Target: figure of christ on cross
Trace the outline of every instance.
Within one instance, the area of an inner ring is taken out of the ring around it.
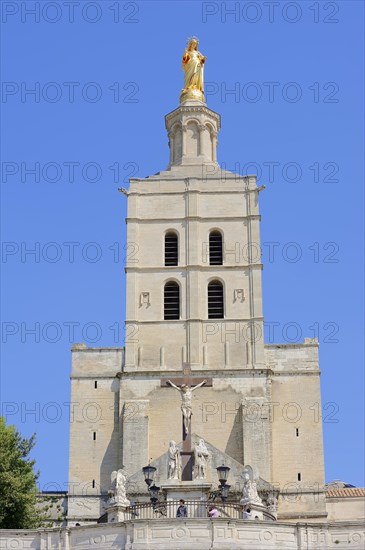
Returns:
[[[161,387],[171,387],[175,389],[180,393],[181,399],[182,423],[182,440],[183,444],[181,452],[182,468],[182,480],[192,480],[193,470],[193,452],[191,446],[191,427],[192,405],[192,393],[198,388],[203,386],[208,387],[212,387],[212,378],[205,378],[192,376],[190,365],[184,364],[183,369],[183,376],[170,379],[161,379]]]
[[[184,383],[179,387],[172,382],[171,380],[167,380],[167,384],[179,391],[182,400],[181,405],[181,410],[183,415],[183,419],[185,434],[189,434],[190,423],[192,412],[192,395],[193,391],[207,383],[207,380],[204,380],[198,384],[192,387]]]

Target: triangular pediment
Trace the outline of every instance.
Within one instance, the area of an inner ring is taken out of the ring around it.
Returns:
[[[217,490],[219,483],[216,468],[223,464],[230,468],[229,476],[227,482],[231,487],[230,492],[239,495],[242,493],[243,481],[243,474],[245,466],[234,459],[230,456],[213,445],[209,441],[205,440],[204,441],[209,453],[209,457],[207,467],[207,475],[204,481],[211,485],[212,490]],[[163,486],[172,482],[168,478],[168,449],[167,451],[151,462],[151,466],[156,468],[154,479],[155,484],[159,486]],[[142,470],[138,470],[129,477],[127,483],[127,494],[147,494],[147,489]],[[257,480],[259,491],[262,487],[263,491],[273,488],[271,484],[259,477],[259,473],[252,466],[253,475]],[[202,439],[200,435],[193,433],[191,437],[191,445],[192,449]],[[184,483],[191,484],[191,482],[177,481],[173,482],[179,484],[183,487]],[[178,447],[182,450],[182,442],[178,442]]]

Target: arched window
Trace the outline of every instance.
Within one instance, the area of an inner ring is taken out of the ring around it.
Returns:
[[[224,308],[223,287],[222,283],[217,280],[213,280],[208,285],[208,319],[217,319],[224,318]]]
[[[165,236],[165,266],[178,266],[178,238],[177,234],[172,232],[168,232]]]
[[[209,235],[209,261],[210,265],[222,265],[223,263],[222,239],[222,234],[218,231],[211,231]]]
[[[164,320],[175,320],[180,318],[180,292],[179,285],[175,282],[171,281],[166,283],[164,289]]]

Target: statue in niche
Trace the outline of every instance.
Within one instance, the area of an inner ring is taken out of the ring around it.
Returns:
[[[203,100],[204,96],[204,64],[206,60],[206,56],[203,56],[198,50],[199,41],[197,37],[191,37],[185,50],[182,60],[182,65],[184,72],[184,88],[182,91],[182,95],[193,98]]]
[[[242,497],[240,501],[241,505],[250,504],[257,504],[262,505],[262,501],[258,494],[256,482],[253,478],[252,471],[246,467],[243,472],[243,486]]]
[[[110,498],[109,503],[112,504],[116,504],[124,506],[129,506],[130,502],[126,496],[126,478],[125,474],[124,469],[120,469],[112,472],[111,477],[111,488],[108,493]]]
[[[174,479],[179,480],[181,476],[181,462],[180,451],[175,441],[171,440],[169,445],[168,452],[168,479]]]
[[[195,470],[195,479],[206,479],[207,465],[210,454],[203,439],[200,439],[198,444],[195,444],[194,448]]]

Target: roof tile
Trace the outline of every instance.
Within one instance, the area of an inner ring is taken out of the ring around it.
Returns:
[[[361,487],[356,487],[352,488],[333,488],[327,489],[326,494],[327,497],[331,498],[335,498],[358,497],[364,497],[365,495],[365,488]]]

